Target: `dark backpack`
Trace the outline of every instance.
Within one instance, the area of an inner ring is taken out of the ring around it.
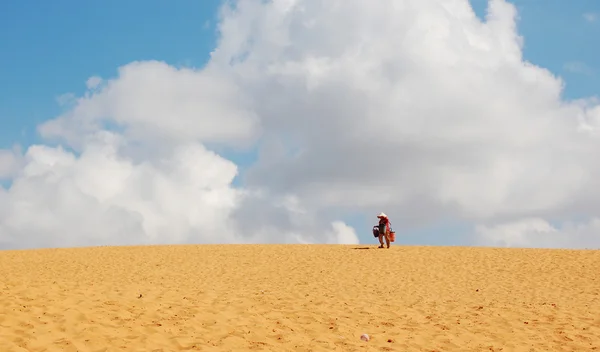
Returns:
[[[378,225],[374,226],[373,227],[373,233],[374,237],[378,237],[379,235],[379,229]]]
[[[374,227],[373,225],[373,231],[372,229],[374,237],[378,237],[379,235],[379,225],[375,225]],[[395,231],[392,230],[391,223],[390,224],[390,233]]]

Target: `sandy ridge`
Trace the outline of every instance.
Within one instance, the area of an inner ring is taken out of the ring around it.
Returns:
[[[586,251],[442,247],[393,247],[388,251],[369,246],[311,245],[202,245],[193,246],[108,247],[14,251],[0,251],[0,351],[397,351],[600,351],[600,251]],[[373,338],[367,343],[358,338],[364,332]]]

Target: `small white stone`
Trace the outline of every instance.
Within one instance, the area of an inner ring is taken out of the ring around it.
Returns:
[[[367,342],[371,339],[370,338],[368,334],[365,334],[361,335],[360,339],[366,342]]]

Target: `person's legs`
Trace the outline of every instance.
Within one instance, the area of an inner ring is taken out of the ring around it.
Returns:
[[[385,239],[387,248],[390,248],[390,241],[389,232],[385,232]],[[383,247],[383,242],[382,245]]]
[[[380,245],[379,249],[384,247],[384,243],[383,240],[384,236],[382,232],[380,232],[378,238]]]
[[[378,248],[384,248],[384,243],[383,241],[384,237],[387,237],[385,225],[379,225],[379,234],[378,238],[380,243],[380,247]]]

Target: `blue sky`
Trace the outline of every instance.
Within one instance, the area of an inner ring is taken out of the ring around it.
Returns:
[[[77,94],[84,91],[86,79],[93,75],[108,77],[114,76],[118,67],[136,60],[162,60],[175,65],[199,66],[205,63],[214,44],[214,24],[220,0],[182,0],[175,3],[163,1],[125,1],[109,0],[96,2],[66,0],[48,1],[32,0],[16,1],[8,0],[0,4],[0,88],[0,116],[2,123],[0,134],[0,147],[7,147],[16,142],[26,145],[35,140],[35,125],[56,115],[61,111],[55,99],[62,94],[70,92]]]
[[[136,60],[161,60],[174,65],[203,66],[215,44],[215,23],[220,0],[179,0],[175,2],[153,0],[105,1],[43,0],[7,0],[0,2],[0,148],[9,148],[16,143],[25,148],[38,140],[36,125],[59,114],[60,108],[56,98],[65,93],[79,94],[84,91],[86,79],[95,74],[108,79],[114,76],[118,67]],[[566,81],[565,97],[572,98],[600,95],[600,47],[596,44],[600,35],[600,0],[521,0],[513,2],[518,6],[520,17],[519,29],[525,40],[524,54],[525,59],[550,70]],[[471,0],[479,16],[485,16],[486,0]],[[368,227],[364,221],[356,219],[350,224],[360,227]],[[420,243],[429,242],[426,230],[420,237]],[[590,15],[586,18],[585,14],[598,14],[596,20]]]

